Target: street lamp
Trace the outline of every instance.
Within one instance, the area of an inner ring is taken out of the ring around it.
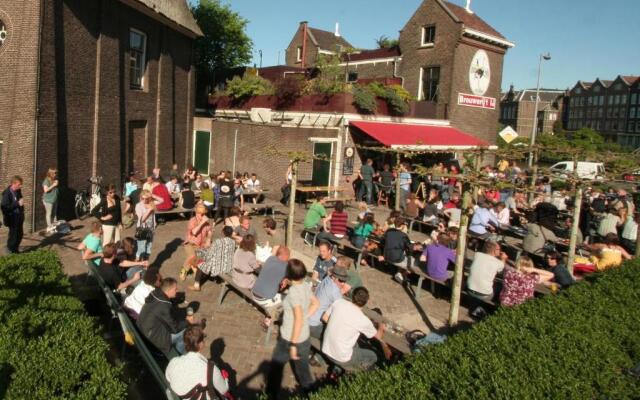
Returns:
[[[542,60],[547,61],[551,59],[550,53],[548,52],[545,54],[541,54],[539,58],[539,62],[537,80],[536,94],[534,110],[533,119],[532,134],[531,132],[530,146],[531,150],[529,154],[528,165],[530,169],[533,164],[533,147],[535,143],[537,131],[538,114],[539,98],[540,84],[542,68]]]

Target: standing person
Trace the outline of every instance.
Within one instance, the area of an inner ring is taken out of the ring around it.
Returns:
[[[115,185],[111,184],[107,186],[107,190],[105,198],[100,202],[100,218],[103,228],[103,245],[111,243],[119,242],[121,238],[122,222],[122,212],[120,198],[116,193],[116,189]]]
[[[304,393],[308,392],[311,388],[313,381],[309,365],[310,350],[308,317],[315,313],[319,305],[318,301],[312,293],[311,285],[305,281],[307,271],[305,266],[300,260],[290,259],[287,265],[287,277],[289,284],[289,290],[283,302],[283,320],[278,340],[274,349],[271,365],[267,381],[267,395],[272,399],[278,398],[281,387],[284,365],[291,360],[296,378]]]
[[[411,190],[412,179],[409,171],[409,167],[407,163],[402,163],[400,166],[400,172],[399,176],[400,184],[400,208],[405,209],[406,201]]]
[[[5,224],[9,229],[9,233],[7,241],[7,247],[8,253],[19,253],[19,247],[23,237],[24,209],[24,202],[21,191],[23,181],[20,176],[14,176],[11,180],[10,186],[5,189],[2,194],[1,207]]]
[[[372,167],[373,163],[372,159],[368,158],[363,166],[362,164],[358,175],[361,180],[361,184],[359,193],[358,197],[358,201],[364,201],[368,204],[371,204],[372,200],[373,190],[373,179],[376,174],[374,168]]]
[[[161,182],[159,178],[154,178],[151,191],[155,199],[156,205],[157,210],[161,211],[165,211],[173,209],[173,201],[169,192],[166,186]]]
[[[195,209],[195,215],[190,219],[187,227],[186,238],[184,244],[184,248],[186,255],[186,257],[179,275],[181,281],[185,280],[188,273],[189,273],[196,268],[196,251],[209,247],[212,234],[212,230],[210,222],[207,216],[207,209],[204,205],[200,204]]]
[[[156,227],[155,212],[156,208],[152,194],[148,191],[143,191],[140,196],[141,200],[136,206],[135,211],[138,219],[136,229],[137,250],[136,257],[139,260],[143,258],[148,260],[150,255],[154,232]]]
[[[59,183],[57,176],[57,170],[51,167],[48,171],[46,176],[42,183],[43,189],[43,204],[45,208],[46,215],[47,231],[48,233],[55,229],[53,224],[57,219],[57,206],[59,191],[58,187]]]
[[[234,188],[233,182],[226,176],[219,181],[218,188],[219,193],[218,198],[218,208],[216,214],[216,220],[225,219],[229,216],[231,208],[234,206]]]
[[[379,191],[384,192],[386,198],[388,198],[393,189],[393,183],[395,179],[393,172],[390,171],[390,167],[388,163],[383,164],[383,170],[379,174],[380,178],[379,185]]]

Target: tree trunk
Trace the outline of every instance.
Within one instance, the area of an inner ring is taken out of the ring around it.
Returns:
[[[289,212],[287,221],[287,225],[286,246],[291,248],[293,239],[293,233],[295,208],[296,194],[297,180],[297,176],[298,162],[294,161],[292,164],[292,176],[290,188],[289,208]]]
[[[575,254],[577,242],[577,233],[579,228],[581,208],[582,204],[583,190],[581,186],[578,186],[576,190],[575,200],[574,204],[573,223],[571,230],[570,240],[568,253],[567,268],[570,273],[573,274],[573,267],[575,258]]]
[[[530,190],[528,198],[530,204],[532,203],[535,197],[535,188],[536,182],[538,178],[538,163],[537,165],[538,160],[537,151],[536,151],[532,153],[533,161],[532,168],[531,183]]]
[[[400,159],[400,152],[396,153],[396,168],[397,174],[395,186],[395,210],[399,211],[401,209],[400,204],[400,198],[401,200],[400,191],[401,190],[400,183],[400,176],[401,172]]]
[[[449,321],[449,326],[452,327],[458,323],[461,292],[462,279],[464,272],[464,267],[466,252],[466,242],[469,218],[467,212],[467,210],[470,204],[470,199],[471,195],[468,191],[463,194],[463,202],[460,222],[458,242],[456,252],[456,261],[452,289],[452,295],[450,304]]]

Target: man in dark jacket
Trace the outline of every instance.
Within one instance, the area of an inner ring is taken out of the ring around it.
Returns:
[[[174,357],[185,353],[184,341],[183,339],[184,331],[189,323],[193,324],[193,316],[187,316],[186,320],[178,321],[173,317],[172,312],[173,305],[171,299],[175,298],[177,294],[177,281],[172,278],[166,278],[162,280],[161,286],[149,294],[141,310],[140,315],[137,321],[137,325],[146,338],[170,359]]]
[[[20,244],[23,237],[24,209],[24,202],[21,191],[23,181],[20,176],[13,176],[10,186],[5,189],[2,194],[1,207],[5,225],[9,228],[9,233],[7,243],[7,248],[9,253],[18,253]]]
[[[410,254],[411,248],[411,243],[408,236],[401,229],[405,222],[404,218],[400,217],[397,217],[394,222],[394,226],[387,229],[382,239],[383,249],[383,255],[379,256],[379,261],[385,261],[398,267],[398,271],[394,277],[400,283],[404,282],[405,276],[408,275],[409,259],[408,255]]]

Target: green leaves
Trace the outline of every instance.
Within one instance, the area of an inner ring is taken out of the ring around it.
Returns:
[[[102,340],[93,320],[86,313],[83,305],[72,293],[69,281],[63,273],[59,260],[54,252],[39,251],[18,255],[14,255],[0,258],[0,397],[23,399],[73,398],[78,399],[117,399],[125,397],[125,386],[121,379],[121,370],[109,364],[105,356],[108,350],[107,344]]]
[[[236,76],[227,81],[227,86],[224,94],[238,101],[245,100],[254,96],[263,95],[270,95],[274,93],[273,85],[268,81],[252,73],[245,73],[243,77]]]
[[[530,301],[518,307],[500,310],[468,331],[451,336],[445,344],[433,346],[401,363],[376,371],[359,373],[342,381],[335,387],[327,387],[310,398],[315,399],[405,398],[410,399],[571,399],[607,398],[612,399],[637,398],[640,388],[640,381],[627,373],[640,360],[640,338],[636,332],[640,322],[640,310],[637,305],[640,301],[640,260],[632,260],[619,269],[592,276],[560,294]]]

